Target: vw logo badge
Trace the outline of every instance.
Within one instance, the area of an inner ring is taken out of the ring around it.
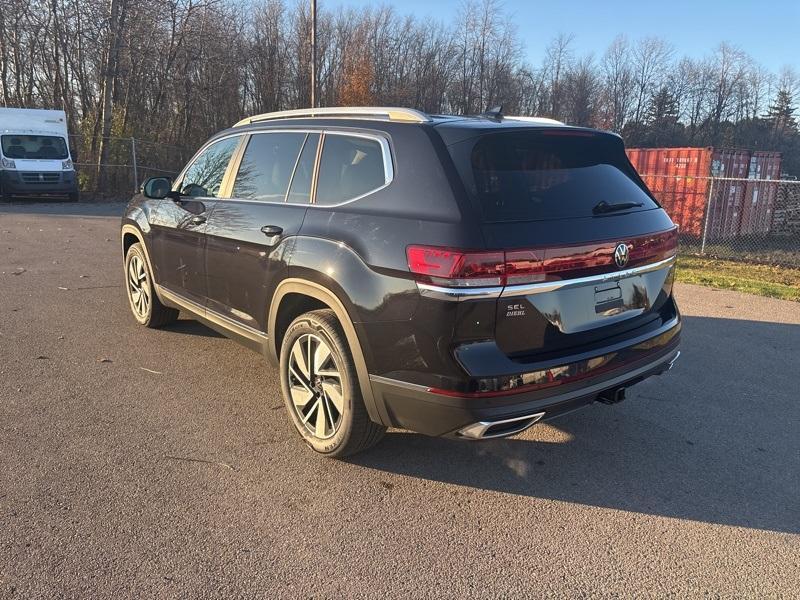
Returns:
[[[616,246],[614,253],[614,259],[615,263],[619,268],[623,268],[628,262],[629,258],[629,250],[628,245],[624,243],[621,243]]]

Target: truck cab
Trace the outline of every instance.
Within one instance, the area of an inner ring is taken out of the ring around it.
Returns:
[[[14,196],[33,198],[58,197],[78,200],[77,180],[70,152],[66,116],[65,111],[32,109],[0,108],[0,193],[3,201],[11,201]]]

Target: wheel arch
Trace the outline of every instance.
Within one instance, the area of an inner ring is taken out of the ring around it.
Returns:
[[[368,414],[374,422],[386,425],[391,421],[385,408],[378,403],[371,386],[369,375],[362,347],[352,320],[341,300],[332,292],[320,284],[308,280],[296,278],[290,278],[281,282],[277,287],[271,302],[267,320],[268,328],[267,358],[275,365],[279,364],[279,345],[282,339],[281,330],[286,317],[280,313],[287,308],[286,302],[298,302],[298,296],[307,298],[305,306],[301,302],[300,306],[312,310],[323,308],[331,309],[337,317],[347,340],[353,359],[360,388]]]
[[[150,256],[148,247],[145,241],[145,236],[137,226],[130,223],[124,223],[121,229],[121,241],[123,261],[124,262],[129,248],[135,243],[139,243],[143,250],[153,282],[153,289],[159,300],[163,304],[172,306],[164,300],[159,293],[159,287],[155,279],[155,272],[152,261]]]

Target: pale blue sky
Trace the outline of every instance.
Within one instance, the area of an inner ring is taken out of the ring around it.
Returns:
[[[547,43],[557,32],[574,33],[573,49],[579,54],[592,52],[599,57],[617,33],[623,33],[632,39],[654,35],[662,37],[674,45],[678,54],[698,58],[710,53],[720,42],[725,41],[739,47],[771,71],[776,72],[785,64],[800,70],[800,0],[766,0],[762,1],[740,0],[661,0],[657,1],[581,0],[540,2],[536,0],[504,0],[505,9],[513,18],[530,60],[536,64],[540,61]],[[461,0],[319,0],[321,6],[333,7],[339,5],[356,7],[386,4],[392,6],[401,14],[412,14],[419,17],[429,16],[442,21],[450,21],[458,9]]]

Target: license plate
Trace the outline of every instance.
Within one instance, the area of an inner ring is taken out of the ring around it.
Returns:
[[[612,284],[611,286],[595,287],[595,311],[598,313],[604,313],[610,310],[623,306],[622,297],[622,291],[618,284]]]

